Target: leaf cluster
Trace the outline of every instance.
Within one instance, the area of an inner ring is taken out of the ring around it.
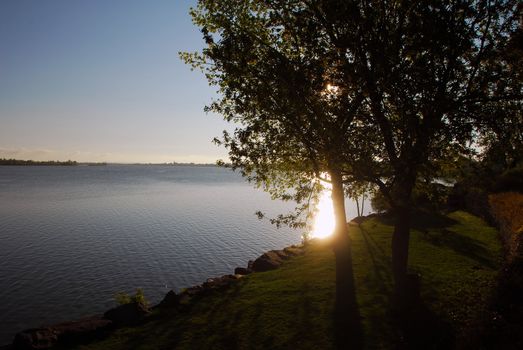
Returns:
[[[298,202],[297,212],[274,219],[276,223],[300,223],[298,218],[311,214],[307,207],[317,198],[326,174],[333,171],[341,172],[348,195],[371,183],[378,187],[391,206],[408,205],[417,178],[434,176],[445,164],[477,147],[477,137],[491,131],[499,115],[506,120],[512,118],[522,100],[521,70],[516,39],[521,36],[520,9],[516,0],[405,1],[267,0],[200,0],[191,13],[195,24],[200,27],[206,45],[202,52],[180,54],[187,63],[203,71],[210,83],[218,88],[221,97],[206,108],[239,125],[232,134],[226,132],[215,142],[228,148],[231,168],[238,170],[250,181],[268,191],[273,197]]]

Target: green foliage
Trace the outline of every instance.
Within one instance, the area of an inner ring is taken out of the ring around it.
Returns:
[[[423,182],[418,184],[417,184],[413,192],[413,206],[418,209],[423,209],[433,211],[439,211],[443,210],[447,208],[447,203],[448,197],[453,187],[436,182],[431,182],[427,183]]]
[[[365,349],[388,349],[401,348],[409,340],[412,348],[453,348],[452,339],[471,329],[482,315],[495,285],[501,250],[496,231],[478,218],[463,212],[456,212],[446,216],[417,215],[414,221],[411,244],[411,268],[422,275],[422,297],[429,317],[417,322],[418,329],[403,329],[399,321],[393,318],[389,308],[389,299],[393,284],[390,272],[390,241],[393,228],[386,217],[378,217],[365,221],[361,226],[350,225],[358,300],[365,337]],[[327,241],[313,241],[308,245],[306,255],[290,259],[278,270],[253,274],[243,278],[229,289],[207,295],[181,311],[171,310],[160,313],[154,319],[142,326],[118,330],[107,339],[78,347],[83,350],[156,349],[334,349],[332,314],[334,307],[335,265],[330,246]]]
[[[389,203],[385,197],[381,192],[375,192],[371,198],[371,205],[374,211],[378,213],[384,213],[390,211],[391,207]]]
[[[206,46],[201,52],[180,54],[186,62],[203,71],[210,84],[218,87],[221,97],[207,108],[240,125],[232,134],[226,133],[216,141],[228,149],[232,167],[240,170],[244,176],[276,197],[300,202],[297,213],[307,216],[309,199],[315,195],[317,186],[310,183],[332,168],[340,171],[346,184],[375,183],[391,206],[403,206],[410,201],[413,187],[420,177],[435,178],[434,165],[449,164],[460,154],[465,154],[476,148],[476,136],[493,133],[499,136],[511,131],[509,139],[521,138],[521,65],[518,2],[514,0],[490,1],[469,0],[450,5],[444,1],[369,2],[353,1],[303,1],[219,0],[199,0],[197,8],[191,12],[195,24],[201,29]],[[301,216],[292,214],[276,218],[278,223],[293,223]],[[506,139],[500,143],[502,150],[509,152]],[[513,161],[520,148],[515,147],[510,153]]]
[[[126,293],[122,292],[117,293],[114,297],[118,304],[122,305],[132,303],[138,303],[147,306],[149,303],[146,299],[142,288],[137,288],[135,293],[134,295],[130,295]]]
[[[115,299],[118,304],[123,305],[132,303],[131,297],[129,294],[122,292],[118,292],[120,293],[116,293],[114,296]]]
[[[426,182],[418,181],[412,192],[412,206],[417,209],[435,212],[445,210],[447,207],[448,198],[452,190],[452,187],[436,182]],[[391,207],[390,203],[381,192],[375,192],[371,198],[371,204],[374,211],[381,213],[390,211]]]
[[[197,8],[191,12],[195,24],[201,28],[206,47],[199,53],[182,53],[181,57],[194,68],[202,69],[210,84],[218,88],[221,97],[207,108],[239,126],[231,133],[226,133],[216,142],[228,148],[231,167],[276,198],[297,201],[295,212],[272,219],[274,223],[302,227],[311,216],[310,207],[322,189],[321,178],[328,174],[333,186],[333,204],[339,209],[344,200],[338,200],[344,187],[372,183],[376,185],[389,206],[402,216],[397,222],[393,257],[395,278],[401,282],[407,270],[409,220],[408,216],[413,202],[440,207],[441,190],[430,185],[418,192],[420,181],[430,184],[439,176],[434,170],[452,162],[459,155],[470,153],[477,145],[477,136],[488,134],[504,123],[492,123],[492,119],[511,120],[520,127],[523,82],[519,63],[517,44],[520,11],[519,0],[468,0],[450,3],[446,1],[330,1],[199,0]],[[337,232],[344,239],[344,210],[335,210]],[[508,149],[497,136],[502,152]]]
[[[482,161],[472,161],[471,159],[466,167],[462,168],[460,173],[457,177],[448,202],[451,208],[459,208],[467,210],[484,218],[490,218],[488,202],[487,197],[488,193],[513,192],[523,192],[523,165],[500,172],[504,167],[494,168],[489,163]]]
[[[195,24],[201,28],[206,46],[200,53],[180,53],[183,60],[204,72],[210,84],[218,86],[221,97],[207,108],[239,126],[231,133],[224,132],[223,138],[214,140],[229,150],[230,167],[237,169],[251,182],[269,192],[273,198],[296,201],[297,205],[295,212],[278,216],[270,221],[278,225],[283,224],[304,228],[312,213],[311,208],[323,188],[320,180],[333,173],[342,173],[351,166],[345,161],[351,152],[365,153],[354,144],[357,127],[353,122],[358,114],[363,112],[363,93],[359,84],[346,84],[339,75],[339,50],[325,37],[327,29],[308,19],[307,6],[298,2],[283,2],[212,0],[199,0],[197,8],[191,12]],[[353,182],[351,178],[345,176],[342,181]],[[368,134],[367,141],[374,136]]]

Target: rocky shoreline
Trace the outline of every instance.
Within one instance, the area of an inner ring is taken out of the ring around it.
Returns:
[[[177,294],[174,290],[170,290],[160,303],[150,308],[140,303],[131,303],[118,306],[107,311],[102,315],[90,316],[78,320],[59,323],[45,327],[26,329],[16,334],[12,344],[0,346],[0,350],[35,350],[50,349],[58,345],[77,344],[103,338],[119,327],[134,326],[147,322],[152,310],[158,309],[179,308],[183,310],[184,306],[196,301],[199,297],[203,297],[213,291],[220,290],[229,286],[248,274],[273,270],[279,268],[286,260],[304,253],[303,246],[293,245],[283,249],[267,251],[257,258],[248,262],[246,267],[236,267],[234,273],[208,279],[201,284],[187,288]]]

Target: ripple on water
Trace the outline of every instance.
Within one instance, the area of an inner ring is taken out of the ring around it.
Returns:
[[[277,230],[266,222],[257,220],[253,212],[264,209],[275,214],[290,209],[283,204],[272,202],[267,195],[253,189],[233,173],[217,168],[110,166],[106,167],[2,167],[0,174],[0,295],[0,344],[9,342],[17,330],[67,320],[104,311],[115,304],[113,296],[118,291],[133,292],[136,287],[143,288],[148,299],[157,303],[170,288],[179,289],[204,281],[208,277],[230,273],[235,266],[244,265],[263,251],[299,242],[300,233],[292,230]]]

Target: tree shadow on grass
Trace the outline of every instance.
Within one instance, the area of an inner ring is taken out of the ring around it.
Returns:
[[[201,311],[207,308],[210,310],[207,316],[210,324],[223,326],[223,320],[218,316],[225,313],[228,317],[228,323],[237,321],[241,315],[237,313],[233,315],[227,313],[227,307],[241,290],[241,283],[235,283],[226,289],[209,291],[201,295],[197,295],[188,303],[178,307],[159,309],[156,314],[134,332],[130,327],[124,336],[126,340],[123,348],[127,349],[144,348],[173,349],[177,348],[184,337],[188,334],[192,337],[189,341],[189,348],[200,348],[208,337],[215,337],[217,342],[215,349],[238,349],[238,336],[233,332],[229,332],[229,328],[223,327],[225,332],[216,337],[209,326],[200,327],[191,321],[190,316],[195,314],[204,317]],[[221,295],[221,299],[208,305],[202,306],[207,300],[213,300],[217,295]]]
[[[394,326],[396,333],[396,348],[401,349],[450,349],[454,348],[455,342],[455,333],[450,323],[444,320],[429,309],[424,303],[420,304],[410,308],[409,310],[403,312],[401,316],[393,315]]]
[[[241,334],[239,334],[236,326],[240,321],[244,314],[244,309],[235,310],[231,305],[237,298],[243,288],[243,283],[240,281],[221,289],[215,290],[201,297],[202,300],[194,300],[193,305],[194,312],[198,313],[197,308],[203,313],[200,315],[206,319],[205,325],[197,326],[201,328],[195,330],[196,326],[189,323],[187,332],[193,333],[189,348],[194,349],[207,348],[202,346],[202,341],[205,345],[207,339],[213,339],[213,349],[239,349]],[[214,302],[209,305],[200,305],[208,299]],[[215,333],[217,329],[221,330],[220,334]],[[206,310],[210,311],[204,316]]]
[[[523,294],[523,256],[516,256],[512,261],[505,264],[498,277],[498,284],[489,309],[488,317],[485,317],[477,334],[474,334],[471,340],[473,345],[480,344],[485,349],[503,349],[510,350],[523,349],[523,300],[521,297]]]
[[[490,268],[496,268],[495,264],[488,250],[481,241],[475,239],[458,233],[450,228],[459,222],[440,213],[434,213],[417,210],[413,212],[412,217],[411,229],[421,232],[421,238],[431,244],[437,246],[450,248],[458,254],[468,257],[476,261],[482,266]],[[381,223],[393,226],[395,218],[391,215],[387,214],[377,218]]]
[[[334,311],[333,315],[334,325],[333,323],[334,348],[338,350],[343,350],[347,349],[354,350],[364,349],[364,333],[361,321],[361,317],[358,309],[356,308],[351,312],[343,315]]]
[[[372,236],[364,227],[360,225],[359,228],[367,249],[367,253],[368,253],[371,260],[374,276],[373,281],[376,281],[376,286],[381,293],[387,293],[389,290],[385,282],[390,279],[391,270],[390,272],[391,259],[387,255],[383,249]]]
[[[442,229],[437,231],[430,231],[422,232],[422,239],[436,246],[448,247],[458,254],[472,259],[482,266],[493,269],[497,267],[489,251],[481,241],[475,239],[455,232],[447,229]]]
[[[440,213],[429,212],[418,210],[413,210],[411,217],[411,228],[422,231],[432,229],[439,229],[448,227],[454,225],[459,222],[447,216]],[[394,226],[395,222],[395,218],[393,214],[388,213],[381,215],[377,216],[377,220],[383,224],[391,226]]]
[[[454,330],[449,323],[431,311],[429,307],[421,301],[400,312],[393,310],[392,289],[391,263],[390,258],[370,233],[360,224],[360,230],[366,250],[372,265],[372,273],[367,276],[371,288],[380,295],[387,311],[383,313],[379,312],[366,315],[373,334],[379,334],[385,339],[390,338],[396,349],[448,349],[453,348],[455,341]],[[433,226],[445,227],[454,223],[452,219],[447,220],[440,217],[429,222]],[[386,324],[390,324],[390,329]]]
[[[202,349],[206,348],[221,349],[262,349],[281,348],[299,348],[301,344],[314,344],[316,340],[313,332],[315,325],[313,321],[319,311],[314,298],[315,292],[313,283],[303,282],[298,288],[292,287],[300,292],[292,293],[291,309],[289,313],[290,318],[286,320],[281,329],[289,337],[287,340],[278,338],[278,334],[272,332],[275,327],[281,327],[274,323],[279,318],[274,318],[271,314],[277,314],[282,311],[280,307],[282,302],[277,299],[287,297],[283,295],[279,296],[277,290],[270,292],[274,294],[274,298],[261,298],[257,300],[251,300],[243,308],[233,304],[242,290],[241,282],[230,286],[225,290],[212,293],[224,293],[210,305],[194,305],[189,313],[193,315],[197,314],[205,320],[205,324],[201,324],[199,329],[195,329],[195,325],[178,323],[172,341],[165,348],[176,348],[184,334],[189,335],[190,339],[186,338],[184,342],[187,348]],[[204,299],[213,298],[209,295],[202,298]],[[286,323],[290,321],[291,325]]]

